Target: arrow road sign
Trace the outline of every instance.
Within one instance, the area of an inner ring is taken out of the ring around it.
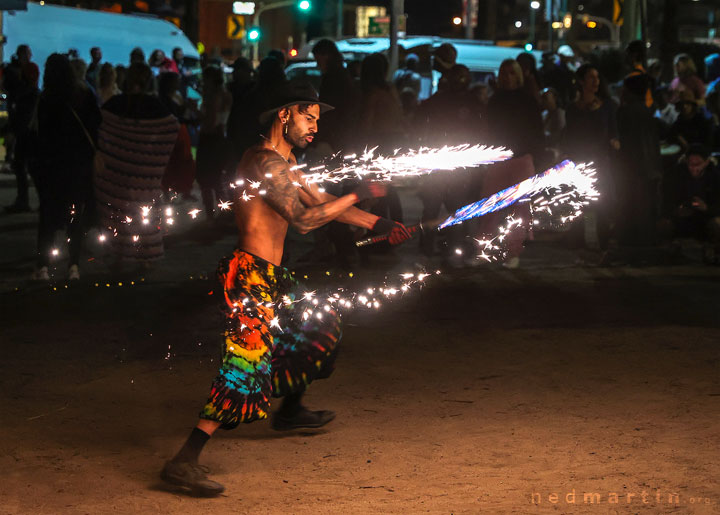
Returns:
[[[228,39],[241,39],[245,37],[245,20],[243,16],[234,14],[228,16],[227,23],[227,35]]]

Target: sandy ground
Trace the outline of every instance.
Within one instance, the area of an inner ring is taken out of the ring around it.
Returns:
[[[373,314],[357,312],[346,317],[342,352],[333,378],[314,384],[306,400],[311,407],[336,410],[338,418],[323,431],[275,433],[265,420],[220,434],[209,443],[202,460],[228,491],[217,499],[195,499],[165,489],[157,478],[161,466],[186,439],[218,366],[221,322],[206,275],[233,238],[209,238],[202,229],[183,243],[170,241],[165,268],[147,280],[106,287],[107,274],[86,263],[80,285],[40,287],[16,279],[31,267],[33,220],[29,216],[4,220],[0,243],[15,242],[12,255],[3,256],[0,303],[0,514],[199,513],[720,513],[720,353],[718,311],[720,270],[696,265],[603,268],[578,265],[552,248],[531,248],[520,269],[485,268],[444,274],[422,290]]]

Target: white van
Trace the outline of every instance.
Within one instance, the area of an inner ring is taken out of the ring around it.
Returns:
[[[199,60],[199,55],[195,47],[180,29],[168,21],[151,16],[121,14],[28,2],[26,11],[7,11],[2,13],[1,35],[7,38],[2,58],[8,62],[19,44],[30,45],[34,60],[42,70],[47,57],[53,53],[66,53],[71,49],[76,49],[80,58],[89,62],[91,47],[100,47],[104,61],[116,65],[129,65],[129,53],[136,47],[142,48],[148,58],[154,49],[162,49],[169,58],[174,47],[180,47],[188,59]]]

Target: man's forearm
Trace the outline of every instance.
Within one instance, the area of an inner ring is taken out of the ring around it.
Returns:
[[[308,232],[336,219],[358,201],[358,196],[354,193],[338,198],[334,198],[323,203],[308,207],[298,216],[291,221],[292,225],[302,233]]]
[[[339,214],[334,220],[338,222],[344,223],[367,229],[372,229],[379,217],[371,213],[362,210],[354,206],[352,206]],[[324,193],[324,201],[327,202],[336,199],[336,197],[328,193]]]

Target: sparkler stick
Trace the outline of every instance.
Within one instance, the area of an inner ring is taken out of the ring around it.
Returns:
[[[376,235],[355,242],[356,247],[360,247],[377,243],[388,240],[390,235],[389,233],[386,234]],[[410,234],[423,230],[423,223],[413,225],[405,227]]]
[[[426,227],[435,227],[439,230],[481,216],[504,209],[518,202],[527,201],[536,194],[565,186],[575,190],[574,194],[585,201],[595,199],[598,194],[594,187],[594,170],[583,164],[577,165],[571,161],[566,160],[542,173],[529,178],[481,200],[460,208],[442,224],[432,223],[426,223]],[[564,191],[558,194],[552,199],[539,202],[538,210],[549,211],[548,204],[559,203],[572,205],[582,203],[572,198],[573,192]],[[389,239],[389,233],[368,238],[355,242],[358,247],[377,243]],[[423,228],[422,223],[407,228],[411,233]],[[563,222],[575,217],[569,216],[563,218]]]
[[[595,171],[584,164],[577,165],[571,161],[566,160],[542,173],[529,178],[515,185],[500,191],[486,198],[458,209],[457,211],[438,227],[439,230],[449,226],[459,224],[467,220],[485,215],[502,209],[521,201],[528,201],[533,196],[542,192],[560,188],[564,186],[574,189],[579,197],[583,199],[593,200],[597,198],[599,192],[594,188],[595,178]],[[576,203],[566,191],[557,195],[556,200],[562,203]]]

